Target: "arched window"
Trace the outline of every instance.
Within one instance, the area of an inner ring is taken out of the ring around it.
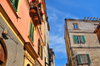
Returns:
[[[7,58],[7,48],[5,43],[3,39],[1,37],[0,39],[0,66],[6,66]]]
[[[2,45],[0,41],[0,66],[4,61],[4,50]]]
[[[30,64],[27,64],[27,66],[30,66]]]

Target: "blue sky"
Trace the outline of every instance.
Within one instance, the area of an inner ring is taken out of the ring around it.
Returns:
[[[55,53],[55,66],[62,66],[66,64],[67,62],[67,57],[65,45],[64,34],[64,28],[65,18],[74,19],[84,19],[85,15],[87,17],[100,17],[100,0],[45,0],[46,4],[47,12],[50,28],[49,36],[50,48],[54,48],[53,49]]]

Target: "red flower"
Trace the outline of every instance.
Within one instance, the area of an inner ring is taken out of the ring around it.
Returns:
[[[32,0],[32,2],[35,2],[35,0]]]

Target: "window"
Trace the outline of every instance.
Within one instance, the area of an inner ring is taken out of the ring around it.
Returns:
[[[14,8],[17,13],[18,5],[19,0],[10,0],[12,5],[13,5]]]
[[[40,54],[42,60],[43,58],[43,46],[41,44],[41,56]]]
[[[73,35],[74,41],[76,43],[86,43],[84,35],[77,35],[79,36]]]
[[[78,25],[77,24],[73,24],[74,29],[78,29]]]
[[[91,60],[89,54],[77,54],[78,65],[79,64],[91,64]]]
[[[30,66],[30,64],[27,64],[27,66]]]
[[[69,43],[67,39],[67,45],[69,49]]]
[[[70,59],[69,66],[72,66],[72,62],[70,57]]]
[[[95,26],[95,30],[96,29],[98,25],[93,25]]]
[[[0,42],[0,64],[1,66],[4,61],[4,50],[2,45],[1,44]]]
[[[41,42],[39,38],[38,41],[38,53],[41,57],[42,60],[43,58],[43,45],[42,47]]]
[[[31,21],[30,27],[30,31],[29,36],[32,41],[33,43],[34,41],[34,27]]]
[[[38,53],[40,56],[40,39],[38,39]]]
[[[45,66],[46,66],[46,56],[45,58]]]

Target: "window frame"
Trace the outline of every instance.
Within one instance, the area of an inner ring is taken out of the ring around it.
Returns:
[[[73,29],[75,30],[79,30],[79,28],[78,23],[77,23],[73,23]],[[75,24],[77,25],[77,29],[76,26],[74,27]]]
[[[98,25],[99,24],[94,24],[94,28],[96,29],[98,26]],[[97,26],[96,28],[95,25],[97,25]]]
[[[75,44],[85,44],[86,42],[85,36],[83,35],[73,35],[73,40]],[[79,43],[77,37],[80,37],[81,39],[81,41]]]
[[[14,1],[14,3],[11,2],[10,0],[10,1],[12,5],[16,12],[18,12],[18,10],[19,0],[15,0],[11,0],[13,1]],[[16,3],[16,1],[17,1],[17,6],[16,5],[15,3]]]
[[[32,20],[30,20],[29,32],[29,36],[28,37],[32,45],[34,46],[33,42],[34,44],[34,38],[35,34],[34,36],[35,32],[35,28]],[[34,28],[33,35],[33,41],[30,36],[31,24],[32,24]]]
[[[10,0],[7,0],[8,3],[11,9],[16,17],[19,18],[18,13],[19,7],[19,3],[22,1],[20,0],[19,0],[17,8],[17,13],[15,10]]]
[[[76,35],[78,44],[83,43],[83,41],[81,35]]]
[[[89,54],[81,54],[77,54],[77,61],[78,65],[89,64],[91,64],[91,59]],[[85,57],[85,62],[82,62],[82,55],[84,55]],[[87,56],[88,55],[88,58]]]
[[[38,54],[43,61],[43,47],[41,43],[41,39],[39,37],[38,42]]]
[[[80,54],[81,58],[82,64],[84,64],[88,63],[87,59],[86,54]],[[83,60],[82,55],[85,56],[85,60],[84,58],[85,62],[83,62]]]

